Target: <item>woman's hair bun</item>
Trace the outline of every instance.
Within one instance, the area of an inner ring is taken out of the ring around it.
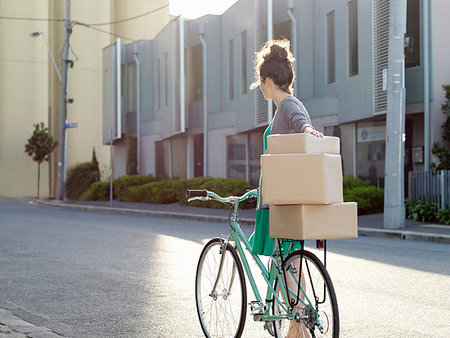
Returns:
[[[277,44],[273,44],[270,49],[270,51],[266,56],[265,54],[264,59],[266,62],[273,61],[286,62],[288,59],[288,53],[286,49],[281,46]]]

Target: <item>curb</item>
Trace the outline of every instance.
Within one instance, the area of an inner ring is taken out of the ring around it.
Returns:
[[[226,223],[228,222],[228,217],[221,216],[192,214],[172,212],[146,210],[123,208],[104,207],[100,206],[79,205],[62,203],[49,202],[38,200],[32,203],[34,203],[47,206],[72,209],[90,211],[100,211],[118,214],[130,214],[147,216],[184,219],[200,221]],[[417,232],[405,230],[391,230],[367,228],[363,227],[358,227],[358,236],[369,236],[401,239],[406,240],[423,241],[450,244],[450,235],[438,234],[422,232]],[[242,225],[254,226],[256,220],[241,218],[239,223]]]
[[[358,235],[363,236],[369,236],[390,238],[394,238],[406,240],[423,241],[450,244],[450,235],[437,234],[431,233],[424,233],[405,230],[393,230],[375,229],[360,227],[358,229]]]
[[[183,213],[160,211],[145,210],[124,208],[119,208],[96,206],[82,205],[78,205],[62,203],[47,202],[40,200],[33,203],[47,206],[63,208],[82,210],[89,211],[100,211],[112,213],[117,214],[132,214],[137,215],[158,217],[173,218],[203,221],[211,222],[228,223],[228,217],[221,216],[207,215],[202,215]],[[254,220],[241,218],[239,223],[242,225],[254,225],[255,221]]]
[[[53,338],[64,337],[54,332],[50,329],[42,326],[37,326],[33,324],[27,322],[23,320],[6,309],[0,308],[0,336],[5,336],[29,338]]]

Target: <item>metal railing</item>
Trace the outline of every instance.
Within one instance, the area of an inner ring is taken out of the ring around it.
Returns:
[[[410,192],[409,197],[412,201],[415,201],[423,198],[427,203],[432,204],[436,202],[438,209],[449,207],[450,203],[450,170],[442,170],[434,173],[431,171],[418,171],[409,173]]]

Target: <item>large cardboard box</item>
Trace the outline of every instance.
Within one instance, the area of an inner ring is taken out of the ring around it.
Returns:
[[[343,202],[343,192],[341,155],[325,154],[267,154],[261,156],[262,190],[263,204],[270,204],[280,205],[291,204],[326,204],[339,203]]]
[[[270,237],[277,238],[284,238],[308,240],[346,238],[352,238],[357,237],[358,233],[357,220],[357,202],[342,203],[326,205],[288,205],[286,206],[270,205]]]
[[[267,154],[309,153],[315,153],[340,154],[340,139],[337,137],[333,137],[325,136],[321,138],[309,134],[301,133],[297,133],[293,134],[279,134],[269,135],[267,139]]]

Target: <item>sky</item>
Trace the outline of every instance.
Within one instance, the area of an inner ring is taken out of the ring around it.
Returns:
[[[221,14],[234,4],[238,0],[169,0],[169,14],[176,16],[182,13],[184,17],[190,19],[194,19],[203,16],[207,14],[214,14],[218,15]]]

